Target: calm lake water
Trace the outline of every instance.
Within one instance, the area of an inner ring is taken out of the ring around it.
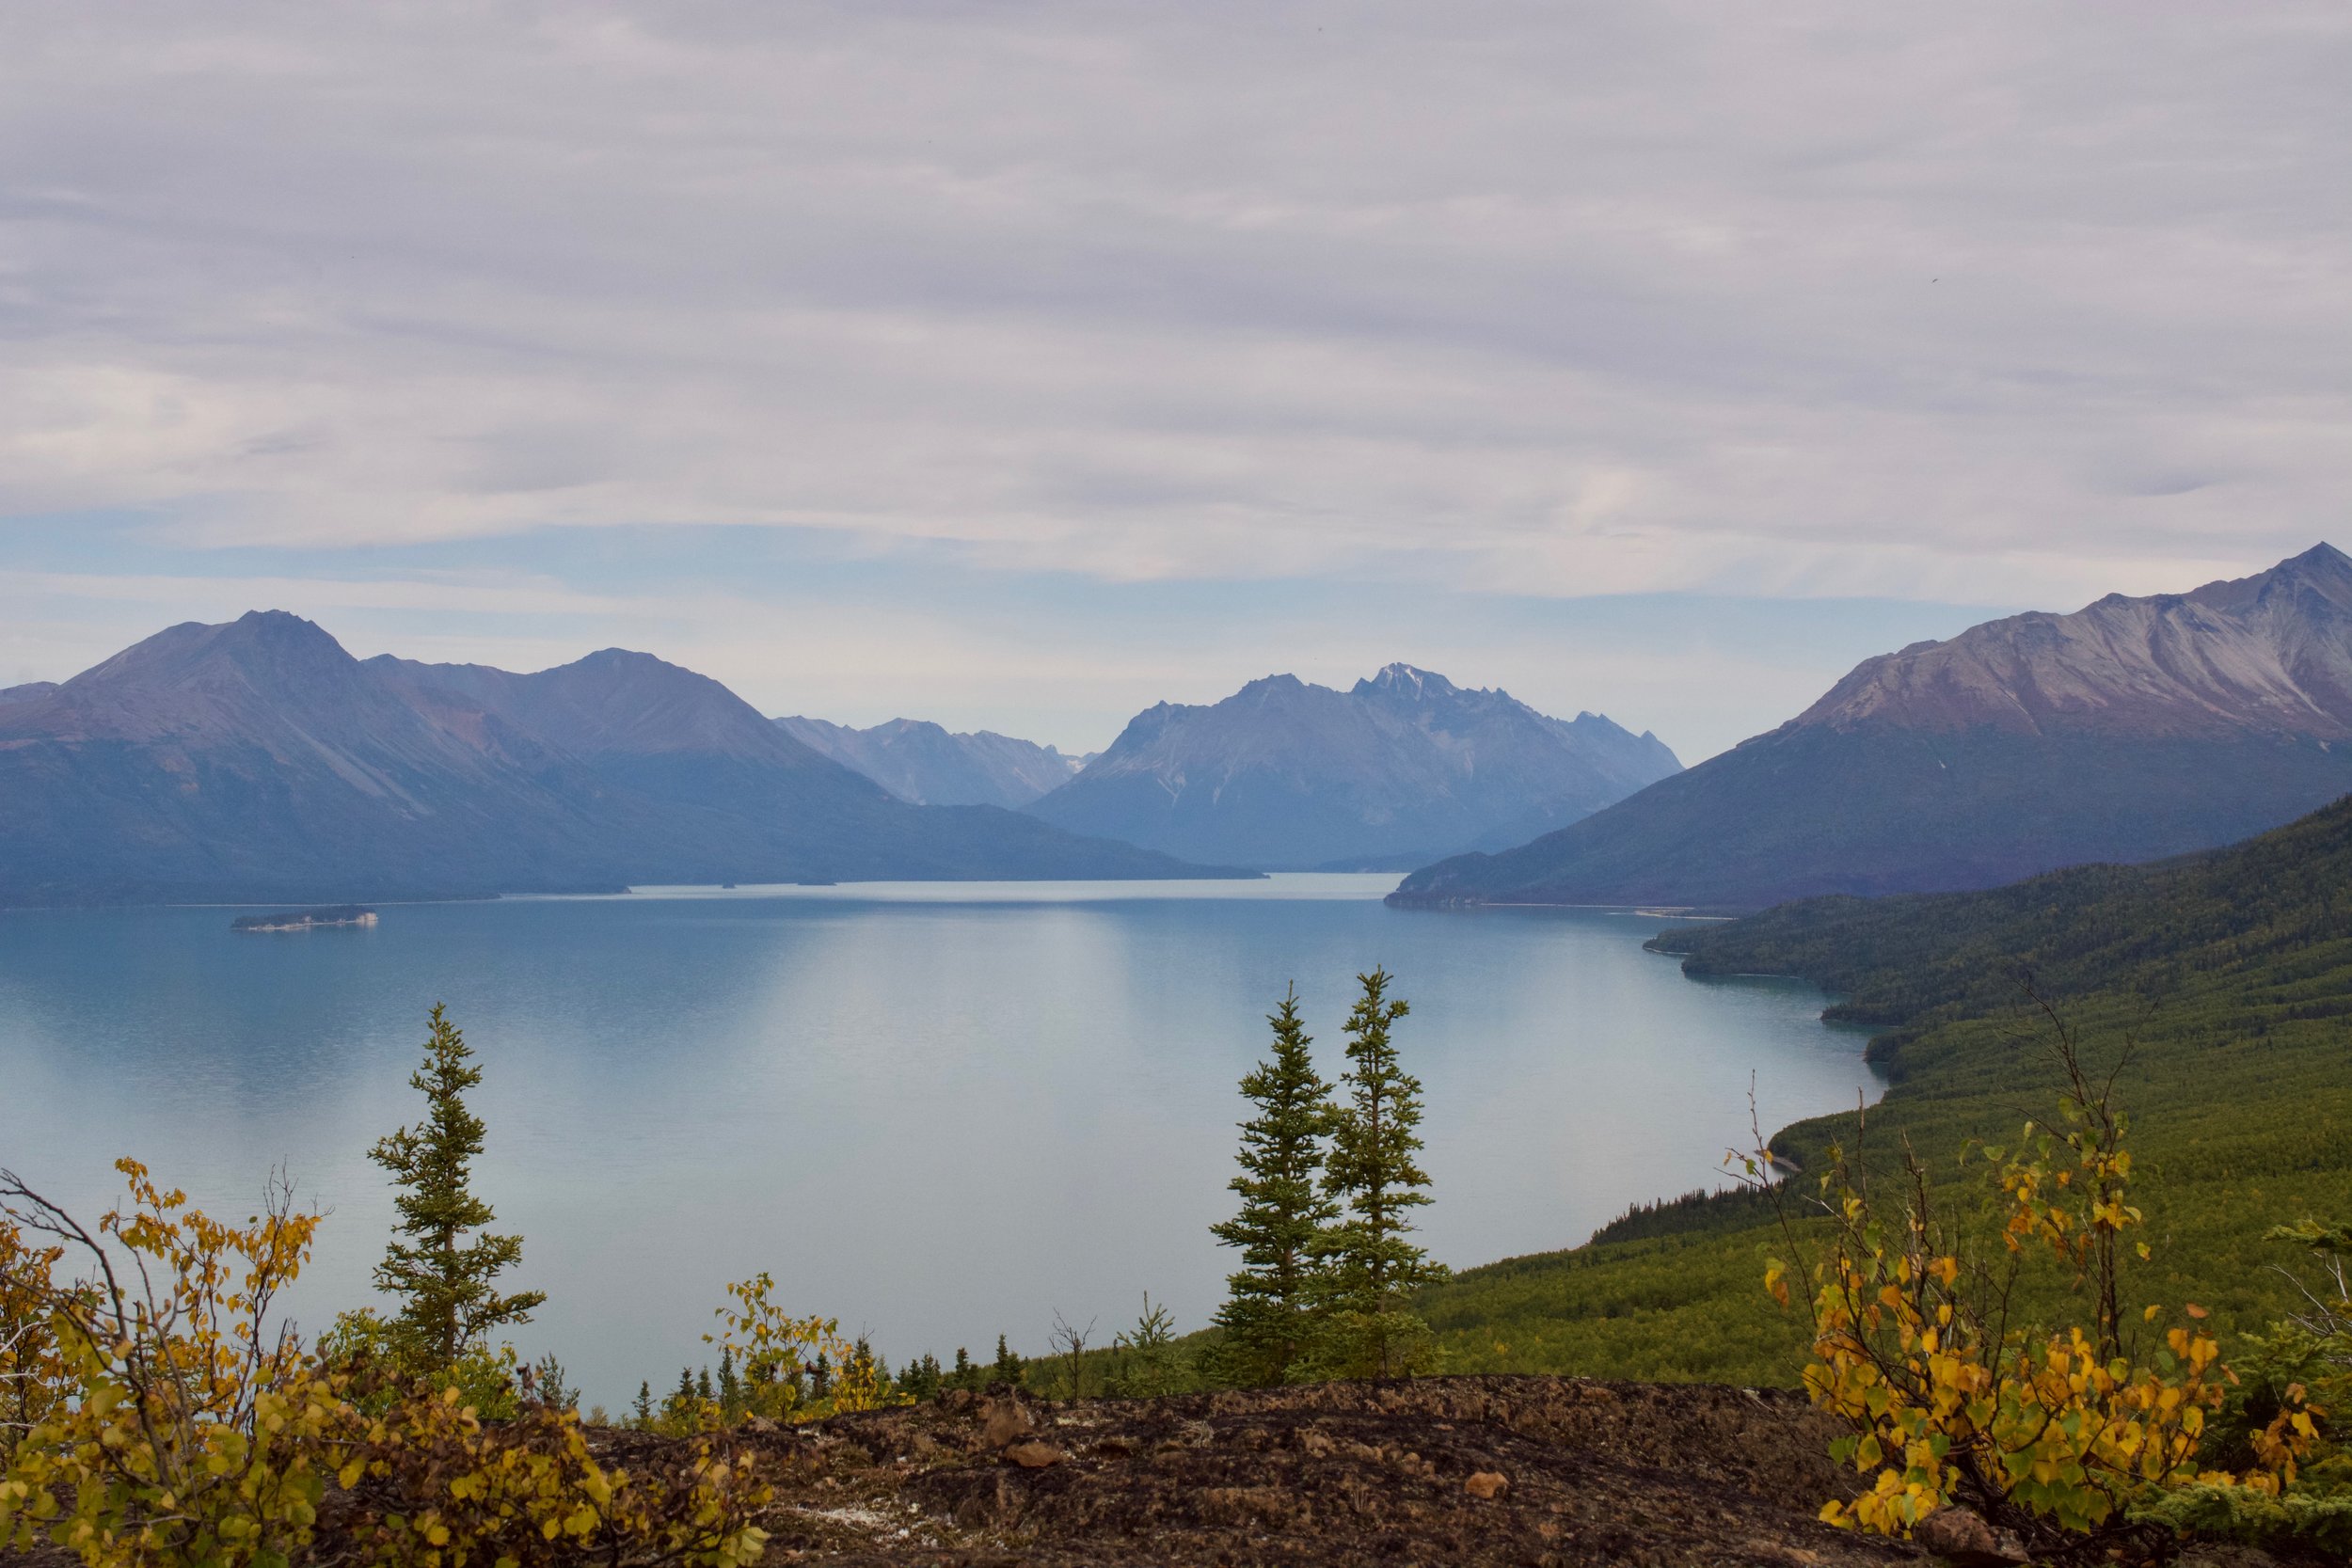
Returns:
[[[1427,1091],[1428,1245],[1456,1267],[1574,1243],[1631,1202],[1714,1182],[1724,1148],[1745,1137],[1752,1074],[1767,1128],[1877,1092],[1855,1034],[1820,1025],[1817,991],[1776,981],[1696,984],[1640,945],[1664,920],[1595,911],[1397,911],[1378,902],[1393,877],[1288,876],[1245,883],[924,885],[642,892],[626,897],[385,907],[375,929],[232,936],[228,910],[0,912],[0,1163],[93,1218],[118,1191],[110,1160],[134,1153],[204,1205],[243,1216],[274,1164],[333,1213],[295,1306],[308,1326],[364,1301],[392,1210],[367,1147],[419,1110],[408,1086],[432,1002],[446,1001],[487,1074],[474,1101],[491,1129],[478,1186],[528,1245],[513,1284],[551,1293],[518,1346],[561,1354],[592,1398],[618,1407],[643,1379],[674,1384],[729,1280],[771,1269],[787,1303],[867,1330],[894,1365],[921,1351],[1043,1349],[1056,1314],[1107,1336],[1132,1321],[1147,1289],[1189,1330],[1214,1311],[1231,1259],[1205,1228],[1229,1213],[1236,1083],[1267,1042],[1263,1016],[1295,979],[1327,1077],[1343,1066],[1340,1027],[1357,972],[1385,964],[1414,1008],[1397,1040]]]

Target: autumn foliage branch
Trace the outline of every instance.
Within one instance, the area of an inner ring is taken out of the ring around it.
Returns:
[[[1952,1212],[1907,1144],[1893,1196],[1875,1192],[1859,1149],[1867,1114],[1857,1112],[1855,1148],[1833,1147],[1810,1204],[1790,1202],[1768,1149],[1737,1157],[1751,1181],[1772,1190],[1788,1259],[1767,1263],[1766,1287],[1785,1307],[1793,1305],[1792,1276],[1810,1278],[1811,1358],[1803,1374],[1808,1394],[1850,1429],[1834,1451],[1872,1479],[1859,1497],[1824,1507],[1825,1520],[1875,1532],[1902,1535],[1943,1508],[1965,1507],[2041,1553],[2065,1554],[2135,1529],[2134,1508],[2169,1487],[2221,1485],[2276,1496],[2317,1438],[2312,1411],[2289,1407],[2252,1439],[2256,1466],[2233,1474],[2200,1466],[2200,1443],[2233,1380],[2194,1305],[2144,1348],[2137,1332],[2167,1315],[2155,1306],[2131,1321],[2124,1307],[2124,1269],[2151,1254],[2129,1235],[2143,1216],[2129,1201],[2128,1120],[2114,1104],[2114,1073],[2094,1077],[2066,1022],[2043,1006],[2043,1035],[2063,1081],[2057,1124],[2027,1122],[2018,1147],[1974,1148],[1963,1161],[1987,1173],[1994,1244],[1971,1235],[1964,1203]],[[2078,1305],[2070,1322],[2021,1322],[2020,1278],[2036,1258],[2055,1262]],[[1804,1224],[1808,1209],[1827,1223]]]

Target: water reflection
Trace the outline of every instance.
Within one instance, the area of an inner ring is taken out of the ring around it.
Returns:
[[[1870,1080],[1855,1035],[1820,1026],[1818,993],[1782,982],[1694,985],[1639,943],[1664,920],[1597,911],[1402,912],[1377,902],[1392,878],[1290,877],[1254,883],[663,891],[625,898],[389,907],[376,929],[232,937],[221,910],[20,912],[0,915],[0,1159],[86,1209],[108,1200],[112,1156],[135,1152],[203,1201],[242,1213],[274,1162],[336,1212],[296,1302],[310,1323],[362,1299],[391,1211],[366,1148],[417,1107],[407,1085],[430,1003],[444,1000],[483,1055],[491,1145],[480,1176],[502,1224],[528,1237],[522,1282],[552,1295],[522,1346],[557,1349],[607,1403],[701,1355],[699,1335],[725,1280],[771,1268],[794,1303],[839,1314],[891,1354],[1041,1345],[1053,1315],[1124,1323],[1147,1288],[1193,1327],[1214,1308],[1229,1261],[1205,1230],[1228,1212],[1235,1083],[1264,1044],[1263,1013],[1295,978],[1329,1074],[1354,973],[1385,963],[1414,1007],[1398,1038],[1427,1091],[1428,1243],[1457,1265],[1574,1243],[1629,1203],[1705,1184],[1746,1128],[1751,1073],[1768,1126],[1848,1103]]]

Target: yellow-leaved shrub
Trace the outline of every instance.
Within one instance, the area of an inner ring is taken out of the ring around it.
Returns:
[[[338,1533],[358,1560],[394,1568],[466,1568],[469,1563],[516,1568],[587,1560],[623,1564],[685,1563],[732,1568],[760,1555],[767,1534],[750,1521],[773,1495],[751,1474],[751,1457],[705,1439],[680,1456],[664,1446],[634,1468],[600,1465],[575,1414],[531,1402],[507,1420],[487,1425],[450,1388],[398,1400],[366,1425],[343,1449]]]
[[[772,1276],[766,1271],[725,1288],[733,1303],[716,1309],[722,1331],[703,1336],[706,1343],[718,1344],[742,1369],[744,1414],[771,1420],[796,1421],[913,1402],[891,1391],[886,1370],[868,1350],[841,1337],[837,1319],[792,1315],[774,1302]],[[830,1375],[822,1395],[813,1392],[807,1376],[821,1362]],[[715,1406],[701,1413],[704,1426],[716,1426],[723,1415]]]
[[[541,1563],[589,1554],[612,1565],[686,1564],[730,1568],[756,1558],[766,1536],[752,1521],[771,1498],[743,1457],[711,1443],[656,1454],[633,1470],[598,1465],[575,1413],[525,1402],[509,1420],[486,1424],[455,1389],[386,1381],[365,1365],[311,1355],[271,1308],[306,1262],[321,1216],[294,1212],[290,1185],[273,1178],[262,1212],[240,1226],[214,1220],[124,1159],[130,1199],[88,1230],[63,1210],[0,1172],[0,1310],[8,1313],[8,1369],[24,1370],[38,1417],[16,1438],[0,1473],[0,1547],[31,1548],[45,1537],[94,1568],[278,1568],[333,1530],[332,1556],[429,1568]],[[60,1281],[54,1271],[71,1256],[84,1272]]]
[[[65,1251],[60,1244],[36,1245],[28,1243],[21,1227],[0,1217],[0,1466],[5,1465],[20,1441],[64,1402],[69,1390],[67,1368],[53,1327],[46,1281]]]
[[[2194,1305],[2147,1344],[2139,1338],[2166,1315],[2155,1306],[2132,1318],[2122,1302],[2125,1260],[2150,1255],[2125,1239],[2142,1213],[2129,1203],[2128,1120],[2110,1103],[2110,1083],[2089,1075],[2064,1021],[2047,1016],[2064,1082],[2058,1127],[2028,1124],[2018,1149],[1982,1148],[1998,1246],[1969,1246],[1907,1147],[1901,1196],[1891,1204],[1874,1195],[1861,1159],[1834,1147],[1820,1188],[1828,1241],[1808,1262],[1813,1345],[1803,1381],[1813,1401],[1850,1427],[1833,1450],[1873,1480],[1854,1500],[1827,1503],[1823,1519],[1876,1532],[1903,1534],[1942,1507],[1964,1505],[2040,1548],[2131,1528],[2131,1510],[2166,1489],[2194,1484],[2278,1493],[2316,1434],[2310,1411],[2287,1410],[2252,1442],[2260,1467],[2230,1474],[2201,1467],[2197,1455],[2210,1418],[2222,1405],[2232,1377]],[[2053,1260],[2072,1289],[2077,1322],[2026,1324],[2020,1276],[2036,1257]],[[1810,1253],[1807,1230],[1784,1203],[1783,1236],[1794,1258]],[[1784,1306],[1792,1303],[1788,1264],[1770,1261],[1765,1285]],[[1771,1168],[1768,1151],[1745,1162],[1757,1180]]]
[[[22,1436],[0,1481],[0,1540],[28,1545],[42,1532],[93,1564],[278,1562],[309,1539],[326,1480],[321,1447],[333,1439],[344,1410],[289,1329],[270,1324],[271,1305],[306,1260],[319,1216],[294,1212],[288,1184],[273,1179],[262,1213],[235,1226],[189,1208],[183,1192],[162,1189],[136,1161],[118,1161],[130,1200],[101,1219],[95,1234],[9,1176],[0,1180],[10,1224],[55,1239],[53,1247],[20,1250],[7,1266],[7,1291],[46,1317],[66,1395]],[[70,1252],[88,1264],[87,1275],[60,1284],[51,1271]]]

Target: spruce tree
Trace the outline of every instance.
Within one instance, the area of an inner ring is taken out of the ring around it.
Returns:
[[[1211,1228],[1221,1243],[1241,1249],[1242,1269],[1229,1276],[1229,1298],[1214,1319],[1225,1332],[1216,1365],[1220,1379],[1247,1386],[1282,1385],[1298,1373],[1314,1335],[1312,1283],[1322,1266],[1313,1246],[1323,1227],[1339,1215],[1338,1205],[1319,1188],[1324,1139],[1333,1132],[1337,1116],[1328,1086],[1313,1068],[1294,987],[1268,1020],[1275,1037],[1272,1055],[1241,1080],[1240,1092],[1257,1106],[1257,1114],[1240,1125],[1239,1174],[1229,1184],[1242,1200],[1236,1216]]]
[[[731,1346],[723,1349],[716,1380],[718,1401],[722,1410],[730,1419],[742,1414],[746,1404],[744,1386],[734,1363]]]
[[[395,1200],[399,1218],[394,1236],[373,1275],[377,1289],[404,1299],[393,1325],[395,1338],[421,1371],[445,1374],[496,1326],[523,1323],[547,1297],[537,1291],[500,1296],[491,1287],[495,1276],[519,1260],[522,1239],[485,1233],[494,1211],[470,1189],[470,1161],[484,1148],[485,1126],[467,1107],[464,1095],[482,1080],[461,1034],[435,1004],[424,1063],[409,1082],[427,1098],[427,1118],[414,1129],[405,1127],[377,1143],[370,1155],[403,1189]]]
[[[1433,1358],[1428,1327],[1408,1309],[1407,1291],[1448,1275],[1411,1242],[1410,1211],[1428,1203],[1428,1177],[1418,1165],[1421,1084],[1402,1069],[1390,1034],[1392,1024],[1410,1011],[1407,1003],[1386,995],[1392,977],[1377,969],[1358,977],[1362,990],[1345,1025],[1349,1069],[1341,1082],[1345,1100],[1335,1126],[1323,1182],[1325,1194],[1341,1204],[1343,1216],[1319,1237],[1314,1249],[1326,1271],[1314,1284],[1328,1335],[1318,1350],[1319,1369],[1342,1375],[1390,1377],[1423,1370]]]

